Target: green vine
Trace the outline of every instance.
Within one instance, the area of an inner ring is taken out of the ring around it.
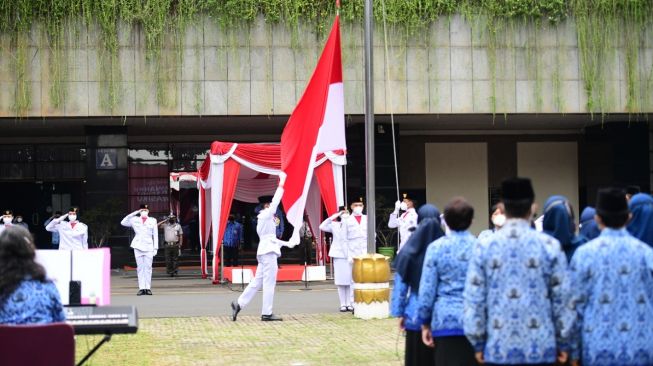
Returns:
[[[66,52],[88,32],[99,28],[99,40],[92,46],[98,50],[100,88],[103,104],[112,115],[122,95],[119,57],[121,47],[120,40],[133,34],[142,34],[144,38],[145,59],[150,80],[156,88],[156,100],[159,105],[171,107],[179,98],[169,95],[167,85],[178,83],[188,25],[202,27],[205,20],[214,21],[236,40],[261,16],[270,25],[282,25],[291,32],[292,42],[296,47],[298,39],[307,39],[304,30],[312,28],[316,39],[323,38],[335,11],[335,0],[14,0],[0,2],[0,35],[8,35],[11,43],[2,56],[9,55],[15,78],[15,97],[13,109],[18,117],[26,116],[31,107],[29,38],[34,29],[43,29],[48,48],[40,47],[40,54],[46,53],[49,73],[43,82],[48,83],[50,102],[53,108],[61,108],[66,98],[67,64]],[[603,113],[613,110],[615,97],[609,94],[615,83],[625,83],[625,111],[634,115],[653,109],[653,67],[640,53],[643,48],[651,47],[653,16],[653,1],[647,0],[374,0],[374,15],[378,27],[382,22],[385,8],[385,18],[396,46],[406,47],[411,38],[429,43],[431,25],[443,17],[461,14],[480,32],[486,45],[491,88],[490,104],[493,111],[501,109],[498,82],[506,77],[501,70],[504,65],[497,60],[498,55],[523,47],[533,66],[534,98],[540,111],[544,94],[541,90],[545,81],[552,81],[554,106],[562,112],[565,102],[560,93],[562,86],[561,66],[566,61],[559,49],[551,75],[544,75],[542,69],[542,47],[537,40],[543,25],[554,27],[561,22],[572,22],[576,26],[581,76],[587,98],[586,109],[592,113]],[[362,23],[365,0],[343,0],[340,12],[344,24]],[[516,31],[531,28],[536,41],[513,46],[509,40]],[[197,72],[192,76],[197,114],[202,110],[201,76]],[[196,44],[194,56],[198,61],[202,50]],[[625,69],[614,75],[617,64],[625,64]]]

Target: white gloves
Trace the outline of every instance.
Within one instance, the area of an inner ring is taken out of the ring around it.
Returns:
[[[399,200],[395,202],[395,204],[394,213],[398,213],[400,209],[401,203]]]
[[[282,187],[284,186],[287,176],[284,172],[281,172],[279,175],[279,186]]]
[[[298,238],[296,239],[291,238],[289,241],[285,242],[282,243],[284,243],[283,245],[287,247],[292,249],[293,248],[300,243]]]

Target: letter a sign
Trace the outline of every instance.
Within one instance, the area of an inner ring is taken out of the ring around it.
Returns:
[[[96,169],[107,170],[111,170],[116,169],[116,158],[117,154],[116,149],[98,149],[96,152]]]

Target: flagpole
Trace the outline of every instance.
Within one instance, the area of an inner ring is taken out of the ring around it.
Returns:
[[[368,253],[376,253],[376,234],[375,230],[376,226],[375,187],[375,164],[374,131],[373,84],[372,34],[373,28],[373,13],[372,0],[365,0],[365,8],[364,12],[365,16],[364,48],[365,62],[365,135],[366,157],[366,197],[368,232]]]

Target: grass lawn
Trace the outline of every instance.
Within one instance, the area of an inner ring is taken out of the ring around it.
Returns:
[[[138,333],[134,335],[116,335],[96,353],[87,365],[123,365],[127,366],[148,365],[298,365],[401,365],[403,360],[404,337],[398,335],[397,319],[389,319],[365,321],[353,318],[350,314],[314,314],[310,315],[284,315],[284,322],[261,322],[258,317],[242,316],[236,323],[226,317],[162,318],[141,320]],[[99,340],[100,336],[77,336],[77,361]]]

